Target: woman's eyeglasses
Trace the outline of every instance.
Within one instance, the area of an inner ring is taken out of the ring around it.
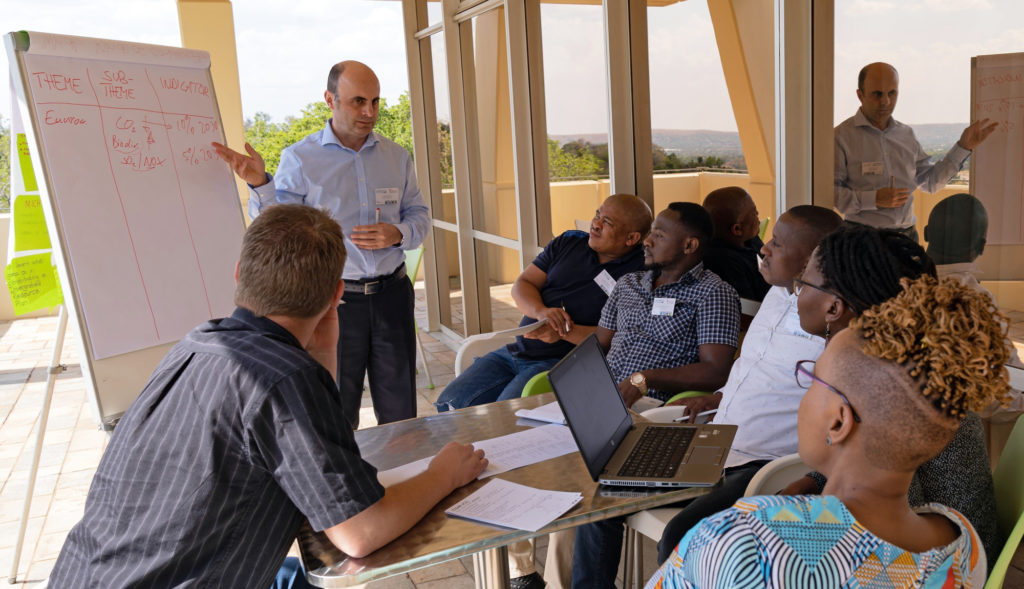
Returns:
[[[856,422],[860,423],[861,419],[849,400],[847,396],[836,388],[815,375],[814,372],[815,361],[811,360],[803,360],[796,363],[794,374],[797,383],[801,388],[808,389],[813,382],[817,382],[829,390],[837,394],[850,409]]]

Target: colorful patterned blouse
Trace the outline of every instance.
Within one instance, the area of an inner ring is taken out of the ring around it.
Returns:
[[[922,587],[928,589],[981,588],[984,583],[986,572],[984,550],[971,524],[958,512],[934,503],[916,508],[917,513],[938,513],[948,518],[960,529],[960,535],[952,544],[920,553],[912,553],[884,541],[863,527],[836,496],[766,496],[741,499],[731,508],[705,519],[685,536],[670,557],[647,584],[646,589],[795,587],[850,588],[885,588]]]

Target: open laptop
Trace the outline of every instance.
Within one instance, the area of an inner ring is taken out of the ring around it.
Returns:
[[[737,426],[713,424],[694,425],[677,423],[634,423],[618,390],[596,336],[592,334],[550,370],[548,376],[562,410],[593,480],[608,485],[637,486],[711,486],[719,481]]]

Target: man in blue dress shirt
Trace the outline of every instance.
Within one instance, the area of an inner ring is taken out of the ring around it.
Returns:
[[[403,250],[418,248],[429,230],[429,212],[417,184],[411,157],[402,147],[372,131],[378,116],[380,84],[370,67],[355,61],[343,61],[331,68],[324,97],[333,115],[324,128],[283,150],[276,177],[267,175],[262,157],[246,143],[247,156],[214,143],[217,152],[251,188],[248,212],[254,218],[267,207],[280,203],[300,203],[324,209],[342,226],[349,255],[343,274],[345,293],[339,311],[342,326],[338,350],[338,384],[347,414],[357,428],[364,377],[369,373],[370,390],[378,424],[416,417],[415,384],[415,336],[413,316],[414,297],[411,282],[406,279]]]
[[[983,119],[975,122],[964,130],[959,140],[939,162],[933,164],[930,157],[924,152],[910,127],[892,118],[899,91],[899,75],[893,66],[880,62],[867,65],[859,72],[857,95],[861,105],[856,114],[835,127],[834,178],[836,207],[846,220],[875,227],[898,230],[917,240],[912,202],[912,192],[920,187],[929,192],[935,192],[942,188],[960,168],[971,152],[994,131],[998,123]]]

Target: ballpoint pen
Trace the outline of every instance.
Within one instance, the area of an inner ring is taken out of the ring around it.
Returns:
[[[380,207],[376,207],[376,211],[375,221],[378,225],[381,221],[381,211]]]
[[[565,330],[567,334],[570,330],[570,324],[568,319],[566,319],[565,322]],[[566,309],[563,301],[561,304],[561,308],[566,315],[568,315],[568,313]]]

